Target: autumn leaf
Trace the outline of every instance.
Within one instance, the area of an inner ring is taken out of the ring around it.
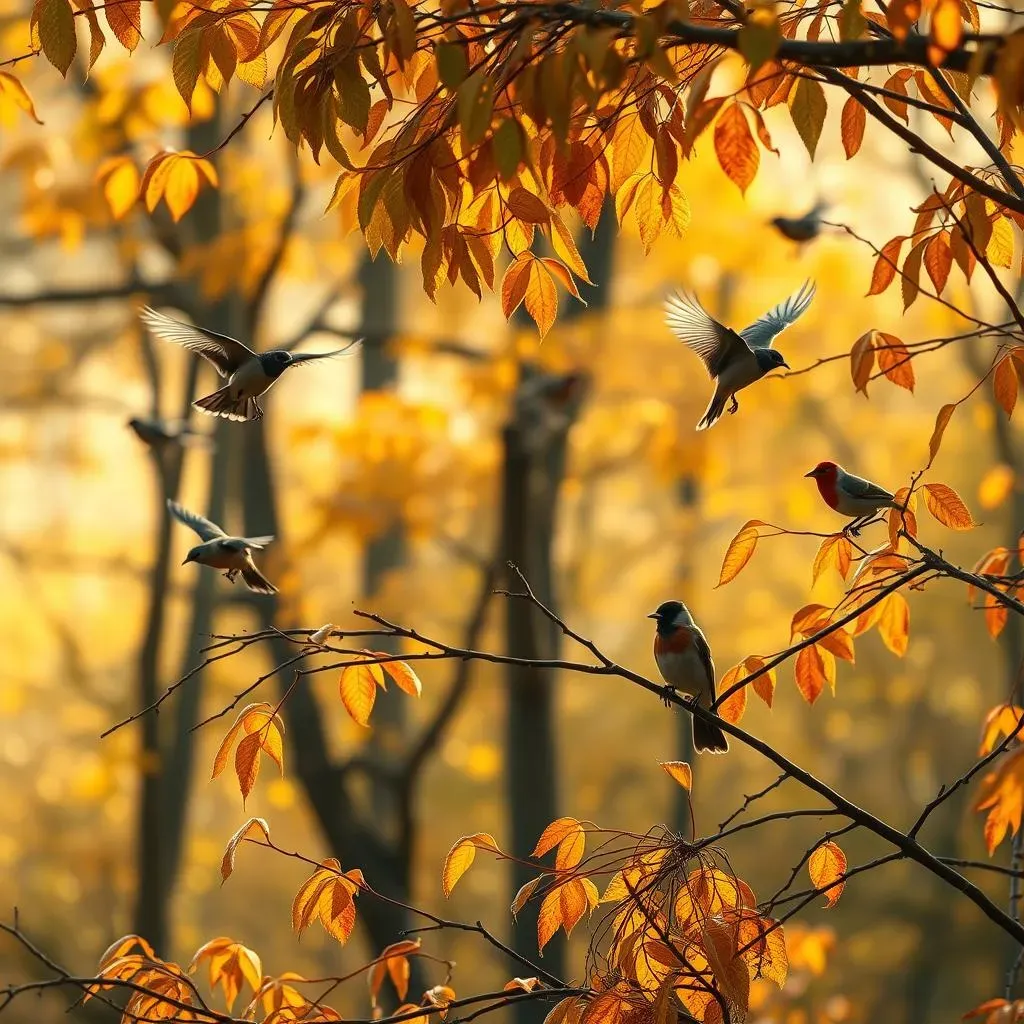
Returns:
[[[1019,829],[1024,808],[1024,745],[1018,745],[1000,756],[993,764],[993,770],[986,774],[980,784],[978,797],[973,809],[977,811],[989,810],[984,827],[984,837],[990,857],[1008,833],[1015,835]]]
[[[812,704],[817,700],[826,682],[834,689],[835,676],[833,656],[815,643],[798,652],[795,667],[796,683],[801,694],[808,704]],[[831,676],[829,671],[831,666]]]
[[[719,581],[716,587],[721,587],[734,579],[746,565],[754,554],[759,538],[759,529],[767,524],[757,520],[752,520],[747,522],[729,544],[724,558]]]
[[[530,880],[520,887],[511,905],[511,913],[515,919],[542,880],[544,876],[539,876]]]
[[[660,762],[661,766],[671,778],[688,791],[692,789],[692,770],[689,764],[679,761],[671,761],[669,762]]]
[[[27,90],[18,78],[7,72],[0,71],[0,111],[7,103],[22,111],[38,124],[44,124],[37,116],[33,102]]]
[[[203,181],[214,187],[218,185],[217,171],[209,160],[197,156],[190,151],[175,152],[167,150],[153,158],[147,167],[140,186],[147,209],[152,213],[162,198],[176,223],[191,208],[195,201]]]
[[[873,270],[871,283],[867,296],[876,295],[885,291],[895,278],[899,256],[903,243],[907,240],[907,236],[899,236],[886,243],[880,251]]]
[[[261,987],[262,967],[258,953],[240,943],[224,936],[205,943],[194,955],[188,967],[188,973],[192,974],[203,960],[209,960],[209,983],[211,987],[221,986],[229,1014],[243,984],[248,984],[255,994]]]
[[[241,842],[252,837],[258,833],[262,835],[268,845],[270,842],[269,827],[265,819],[254,817],[247,820],[230,838],[221,862],[221,870],[222,882],[227,880],[234,869],[235,857],[237,848]]]
[[[449,898],[455,885],[473,863],[477,849],[487,850],[502,854],[492,836],[486,832],[460,838],[452,847],[446,857],[442,871],[442,890],[446,898]]]
[[[741,687],[730,693],[734,685],[746,676],[744,663],[740,663],[727,671],[722,678],[719,685],[719,689],[723,695],[728,694],[717,706],[718,713],[725,721],[735,724],[741,719],[745,710],[747,701],[746,687]]]
[[[915,383],[915,376],[910,353],[902,341],[893,335],[882,332],[877,332],[875,351],[880,369],[889,380],[913,393]]]
[[[723,170],[744,194],[756,176],[759,163],[759,154],[741,105],[735,101],[724,108],[715,125],[714,144],[719,163]]]
[[[982,726],[982,736],[978,753],[979,758],[992,752],[1004,738],[1013,736],[1015,744],[1020,744],[1024,735],[1022,723],[1024,716],[1024,708],[1010,704],[1001,704],[990,710],[986,716]]]
[[[844,534],[837,534],[825,538],[820,545],[812,566],[812,585],[816,583],[822,572],[829,568],[834,568],[844,580],[848,578],[853,559],[853,546],[849,538]]]
[[[808,867],[811,881],[815,888],[823,891],[827,899],[827,907],[833,907],[842,894],[846,882],[841,877],[847,871],[847,861],[845,855],[839,846],[831,841],[826,841],[816,848],[809,858]]]
[[[864,108],[855,96],[850,96],[844,105],[841,118],[841,136],[847,159],[851,159],[860,150],[866,126],[866,114]]]
[[[864,394],[867,398],[867,387],[873,372],[875,364],[875,349],[876,331],[868,331],[856,341],[850,352],[851,366],[851,375],[856,391]]]
[[[367,976],[367,980],[371,999],[371,1005],[376,1009],[378,997],[385,977],[390,978],[399,1001],[404,1001],[408,992],[408,988],[411,975],[411,969],[408,957],[419,950],[421,946],[421,940],[417,938],[400,940],[385,947],[375,961]]]
[[[97,169],[96,178],[102,185],[103,194],[114,220],[121,220],[132,208],[138,199],[141,179],[138,169],[133,159],[128,155],[120,155],[108,159]]]
[[[1011,417],[1017,400],[1019,383],[1016,362],[1012,355],[1008,353],[999,360],[996,365],[993,378],[993,386],[995,398],[1008,417]]]
[[[935,425],[929,441],[929,461],[926,468],[930,468],[939,450],[945,430],[956,409],[956,404],[947,404],[941,407],[937,415]]]
[[[32,25],[38,30],[40,43],[45,57],[65,78],[77,51],[77,42],[74,14],[69,0],[36,0],[31,19]]]
[[[255,783],[259,771],[261,752],[269,755],[283,773],[283,745],[284,723],[274,706],[264,702],[247,705],[241,711],[222,741],[215,757],[211,778],[216,779],[227,767],[231,749],[237,739],[242,735],[235,752],[234,766],[244,804]]]
[[[788,103],[793,122],[810,155],[813,160],[827,112],[827,101],[822,86],[815,78],[796,78],[788,98]]]
[[[507,319],[511,318],[512,314],[524,300],[530,280],[531,267],[536,258],[531,252],[523,252],[516,256],[508,266],[502,279],[501,294],[503,315]]]
[[[526,310],[537,324],[541,338],[545,337],[553,325],[557,312],[558,299],[554,281],[549,270],[541,260],[535,259],[530,263],[524,301]]]
[[[923,484],[925,503],[929,512],[937,521],[951,529],[961,531],[973,529],[976,525],[969,511],[957,493],[944,483]]]
[[[373,669],[380,670],[378,666],[367,664],[356,663],[348,665],[343,669],[339,682],[340,697],[347,712],[359,726],[368,727],[371,714],[374,706],[378,684]]]

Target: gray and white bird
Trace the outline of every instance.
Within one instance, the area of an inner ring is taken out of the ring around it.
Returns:
[[[304,365],[316,360],[336,357],[351,350],[359,344],[358,340],[341,349],[325,353],[297,354],[281,349],[258,353],[233,338],[191,325],[144,307],[140,313],[140,319],[158,338],[181,345],[207,360],[227,382],[223,387],[193,403],[193,408],[205,413],[235,421],[261,420],[263,411],[257,400],[292,366]]]
[[[233,583],[240,573],[250,591],[267,595],[277,593],[277,588],[259,572],[253,561],[251,550],[260,550],[274,540],[274,536],[262,536],[249,538],[229,536],[218,526],[204,517],[188,510],[168,498],[167,508],[179,521],[193,530],[203,542],[189,550],[182,564],[193,562],[224,570],[226,578]]]
[[[822,224],[821,218],[828,208],[828,203],[819,201],[806,213],[799,217],[790,217],[778,216],[772,219],[771,223],[784,237],[799,243],[806,243],[817,237],[821,230]]]
[[[781,353],[772,348],[775,338],[806,311],[815,293],[815,285],[807,280],[798,291],[738,333],[710,316],[695,296],[679,292],[666,301],[666,323],[675,335],[701,358],[717,386],[707,409],[697,425],[698,430],[709,428],[721,417],[728,402],[730,412],[735,413],[740,408],[735,395],[777,367],[790,368]]]
[[[689,696],[695,704],[711,712],[716,696],[715,669],[709,645],[703,633],[695,623],[687,607],[681,601],[671,600],[662,603],[649,617],[656,621],[654,652],[656,663],[669,691],[677,691]],[[695,715],[692,719],[692,733],[695,752],[724,752],[728,750],[728,741],[724,732],[716,723],[703,720]],[[671,702],[665,698],[666,706]]]
[[[213,447],[213,440],[207,435],[193,430],[184,422],[163,420],[158,418],[132,417],[127,424],[138,437],[151,449],[161,452],[174,445],[208,448]]]

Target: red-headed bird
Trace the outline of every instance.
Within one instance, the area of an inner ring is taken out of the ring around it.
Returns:
[[[731,403],[729,411],[734,414],[739,408],[736,394],[774,369],[789,367],[783,356],[771,347],[775,338],[806,311],[815,293],[815,286],[807,280],[799,290],[742,331],[738,333],[710,316],[695,296],[680,292],[666,300],[666,322],[677,338],[693,350],[703,361],[716,386],[711,402],[697,426],[698,431],[712,426],[723,414],[727,403]]]
[[[710,711],[716,695],[714,662],[706,638],[683,603],[675,600],[663,602],[649,617],[656,620],[654,655],[660,673],[671,691],[678,691],[687,695],[698,705]],[[717,724],[692,716],[692,732],[695,751],[719,753],[727,751],[729,746],[726,735]]]
[[[227,336],[182,322],[144,306],[139,317],[152,333],[163,340],[179,344],[207,360],[227,383],[218,390],[194,402],[192,407],[203,413],[235,421],[260,420],[263,416],[263,411],[257,400],[275,383],[288,368],[343,354],[358,345],[357,340],[344,348],[327,353],[295,354],[283,349],[257,353],[241,342]]]
[[[882,509],[894,507],[894,495],[877,484],[847,472],[834,462],[825,460],[820,462],[804,476],[815,479],[819,492],[824,500],[832,509],[853,520],[843,531],[856,535],[860,527],[864,525]]]

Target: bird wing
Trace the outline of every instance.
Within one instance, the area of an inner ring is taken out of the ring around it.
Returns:
[[[693,626],[691,630],[694,640],[694,645],[710,681],[711,685],[711,700],[714,701],[716,693],[716,684],[715,669],[709,645],[703,633],[699,627]]]
[[[894,495],[878,485],[861,477],[845,472],[840,485],[853,497],[868,500],[892,500]]]
[[[747,347],[743,338],[709,315],[696,297],[680,291],[666,299],[665,314],[666,323],[678,339],[690,348],[701,358],[712,377],[717,377],[723,366]]]
[[[201,356],[211,363],[222,377],[228,377],[250,358],[256,357],[256,353],[239,341],[223,335],[182,322],[157,312],[148,306],[140,311],[140,319],[155,335],[163,340],[179,344]]]
[[[780,303],[740,333],[742,337],[752,349],[761,348],[770,348],[778,335],[797,320],[808,308],[815,294],[816,288],[812,281],[807,279],[798,291]]]
[[[264,535],[262,536],[250,537],[242,538],[247,546],[258,550],[263,548],[268,544],[274,541],[274,535]]]
[[[223,538],[227,535],[221,528],[204,517],[188,510],[168,498],[167,503],[168,509],[179,521],[193,530],[205,542]]]
[[[290,366],[298,366],[306,364],[316,360],[334,358],[351,352],[361,345],[363,339],[356,339],[348,345],[340,349],[325,353],[308,353],[292,354]]]

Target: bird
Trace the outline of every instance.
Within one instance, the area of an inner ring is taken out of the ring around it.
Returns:
[[[852,520],[842,532],[857,535],[861,527],[865,525],[882,509],[894,507],[894,495],[877,484],[847,472],[835,462],[826,460],[820,462],[804,476],[815,479],[820,494],[829,507]]]
[[[203,542],[189,550],[182,564],[193,562],[224,570],[227,579],[234,584],[237,574],[241,575],[249,590],[257,593],[270,595],[276,593],[277,589],[256,567],[253,561],[251,550],[261,550],[274,539],[273,535],[247,538],[230,536],[220,527],[204,517],[188,510],[173,500],[167,498],[167,508],[179,521],[193,530]]]
[[[151,449],[159,453],[173,445],[190,446],[209,448],[213,446],[213,441],[209,436],[193,430],[184,422],[163,420],[159,418],[133,417],[126,423],[138,437]]]
[[[822,224],[821,217],[828,209],[828,203],[819,201],[806,213],[799,217],[790,217],[778,216],[772,219],[771,223],[784,237],[799,243],[806,243],[817,237],[821,230]]]
[[[809,279],[793,294],[739,333],[727,327],[707,313],[696,297],[678,292],[666,301],[666,322],[677,338],[693,350],[702,360],[717,386],[707,409],[697,425],[698,430],[708,429],[721,417],[728,403],[732,414],[740,408],[735,395],[777,367],[790,368],[783,355],[771,347],[776,337],[799,318],[806,311],[815,293],[815,286]]]
[[[713,708],[716,695],[715,682],[715,670],[710,649],[704,634],[694,621],[687,607],[681,601],[669,600],[661,604],[649,617],[656,621],[654,653],[659,672],[665,681],[667,693],[679,691],[688,695],[693,703],[717,715]],[[724,731],[715,723],[707,721],[694,715],[692,719],[692,733],[695,752],[723,753],[730,748]],[[664,703],[671,704],[667,695]]]
[[[263,410],[256,399],[267,391],[289,367],[306,364],[315,360],[335,357],[349,351],[359,344],[359,339],[341,349],[326,353],[296,354],[280,349],[257,353],[239,341],[206,329],[187,324],[160,313],[147,306],[140,311],[140,319],[154,335],[163,340],[179,344],[207,360],[227,382],[222,388],[194,402],[192,407],[201,412],[234,421],[254,421],[263,418]]]

